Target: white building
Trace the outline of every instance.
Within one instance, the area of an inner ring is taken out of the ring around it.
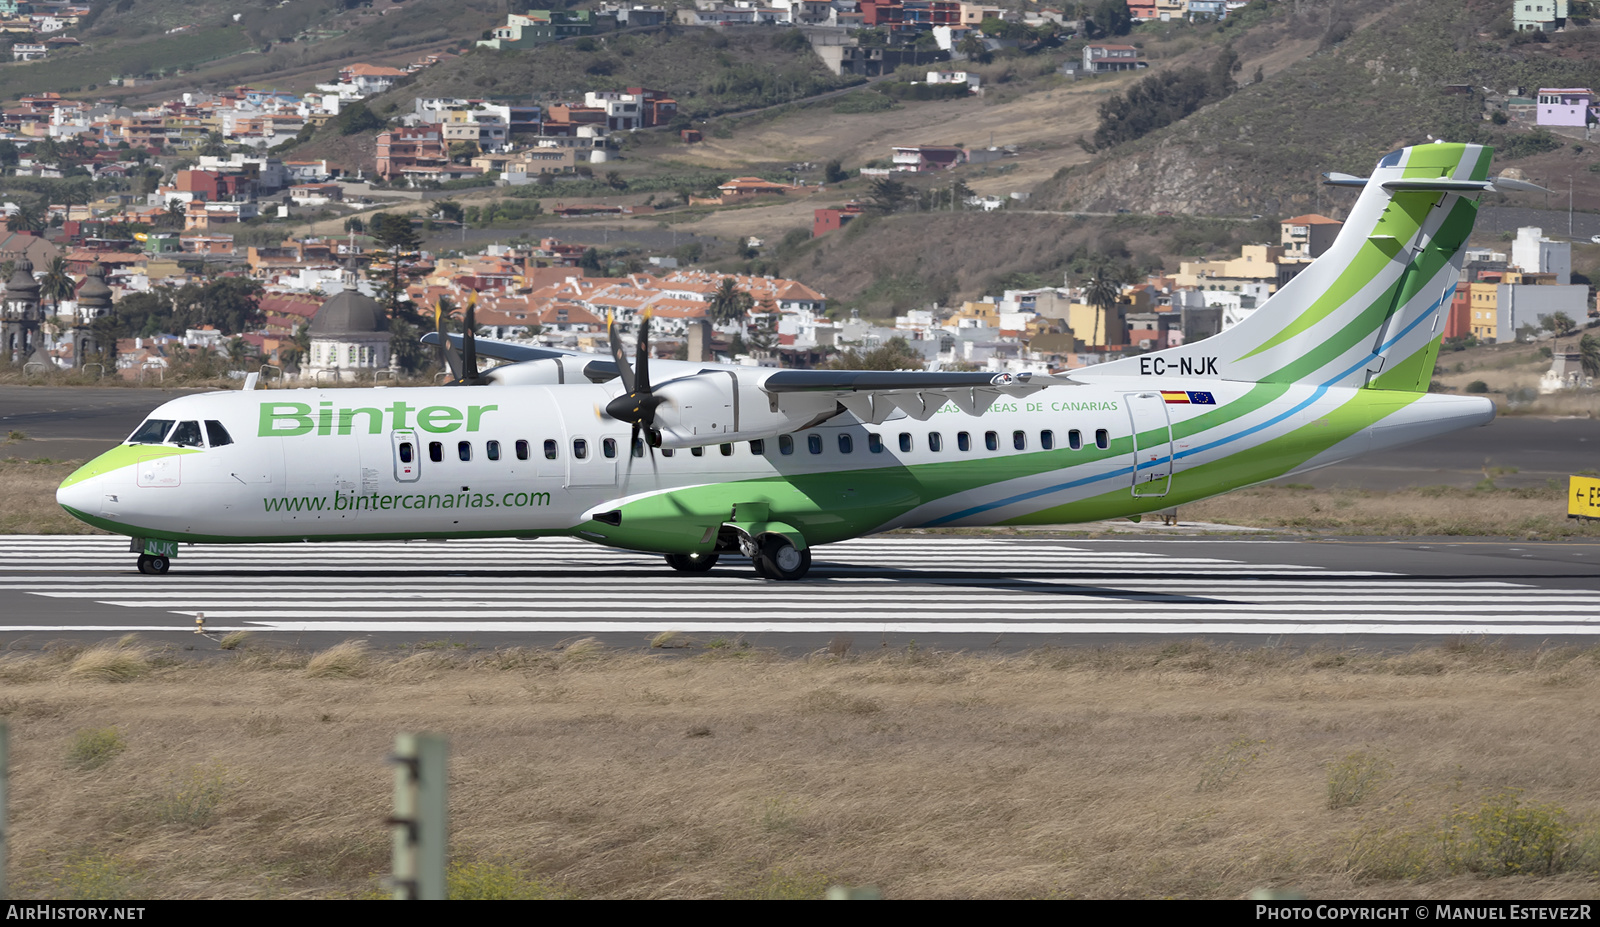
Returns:
[[[352,380],[373,377],[378,370],[388,370],[390,365],[390,337],[382,305],[355,290],[346,289],[324,303],[313,318],[308,329],[311,341],[309,355],[302,363],[302,376],[315,380]]]
[[[1571,284],[1571,243],[1567,241],[1556,241],[1543,237],[1541,228],[1534,227],[1520,227],[1512,246],[1511,263],[1526,273],[1554,273],[1557,277],[1557,283],[1563,285]]]

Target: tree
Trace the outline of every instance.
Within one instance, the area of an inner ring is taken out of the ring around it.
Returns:
[[[912,348],[905,338],[894,337],[877,348],[863,352],[853,347],[829,360],[824,366],[829,369],[850,370],[919,370],[925,368],[925,357]]]
[[[840,161],[835,160],[827,162],[824,169],[824,180],[828,183],[839,183],[849,179],[849,174],[843,169]]]
[[[1120,281],[1114,278],[1110,269],[1102,265],[1096,267],[1092,276],[1085,288],[1085,300],[1096,309],[1096,323],[1090,338],[1098,339],[1097,343],[1103,345],[1108,340],[1105,336],[1105,325],[1103,321],[1115,304],[1121,290]]]
[[[42,211],[35,205],[21,205],[18,210],[7,218],[7,227],[8,231],[18,232],[23,231],[40,232],[45,228],[46,222]]]
[[[915,194],[905,184],[888,177],[880,177],[873,181],[867,199],[870,208],[882,213],[893,213],[903,207]]]
[[[743,322],[754,303],[753,297],[746,291],[739,289],[737,281],[730,277],[723,277],[707,308],[707,316],[714,325],[738,324],[743,328]]]
[[[1562,337],[1568,334],[1576,328],[1576,324],[1569,316],[1562,312],[1558,312],[1551,315],[1538,315],[1538,321],[1541,326],[1551,331],[1558,337]]]
[[[73,297],[76,292],[76,284],[69,272],[67,260],[60,255],[51,259],[40,282],[40,296],[51,303],[54,314],[59,314],[60,302],[64,299]]]
[[[1584,334],[1579,343],[1579,351],[1581,355],[1581,365],[1584,372],[1591,376],[1600,377],[1600,338],[1592,334]]]

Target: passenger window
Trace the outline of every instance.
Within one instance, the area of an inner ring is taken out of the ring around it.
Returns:
[[[809,453],[814,455],[821,454],[822,450],[822,440],[819,434],[810,434],[807,439]]]
[[[414,454],[413,445],[409,442],[402,442],[399,447],[399,455],[401,463],[412,463]]]
[[[901,432],[898,440],[900,451],[904,453],[909,453],[912,448],[912,438],[909,433]]]
[[[617,455],[617,443],[615,439],[610,438],[603,439],[602,449],[604,457],[608,459],[614,459]]]
[[[219,421],[207,420],[205,425],[208,443],[212,447],[218,447],[233,443],[230,435]]]
[[[643,435],[633,440],[632,451],[632,456],[636,458],[643,458],[646,454],[646,442]]]
[[[869,433],[868,438],[868,444],[869,452],[876,454],[883,452],[883,442],[880,434],[876,433]]]
[[[671,448],[661,448],[661,455],[666,458],[672,458],[675,454],[675,450]]]
[[[492,440],[486,443],[486,455],[488,460],[493,461],[500,461],[500,442]]]
[[[587,458],[587,444],[586,439],[579,438],[573,440],[573,457],[580,460]]]
[[[174,424],[174,420],[155,420],[151,419],[144,422],[128,439],[128,443],[143,444],[154,444],[161,443]]]
[[[958,439],[958,449],[963,452],[968,452],[971,448],[970,434],[966,432],[959,432],[957,437]]]
[[[203,447],[203,441],[199,423],[195,421],[185,421],[179,423],[170,436],[168,443],[189,447]]]
[[[1040,445],[1043,450],[1052,450],[1054,446],[1053,430],[1042,430],[1040,438]]]
[[[1024,431],[1019,430],[1013,432],[1013,443],[1015,450],[1026,450],[1026,435]]]
[[[985,443],[987,450],[992,451],[998,450],[998,439],[997,432],[988,430],[985,434]]]
[[[556,460],[558,456],[558,446],[556,441],[552,439],[546,439],[543,444],[544,455],[547,460]]]
[[[429,456],[431,461],[435,463],[441,463],[443,458],[442,443],[437,441],[429,442]]]
[[[1105,429],[1097,429],[1096,434],[1096,446],[1101,449],[1109,449],[1109,432]]]
[[[1068,432],[1069,447],[1073,450],[1079,450],[1082,446],[1082,438],[1081,433],[1078,429],[1073,429]]]
[[[849,454],[853,452],[853,437],[848,434],[842,433],[838,435],[838,445],[840,453],[845,454]]]
[[[695,457],[702,457],[704,454],[704,446],[697,446],[692,448],[691,449],[691,455]]]
[[[942,435],[937,432],[930,432],[928,438],[928,444],[930,451],[937,452],[941,451],[942,447]]]
[[[764,456],[764,439],[755,439],[750,442],[750,452],[756,456]]]
[[[520,439],[515,443],[516,455],[517,459],[524,462],[530,458],[530,443],[524,439]],[[549,449],[553,452],[553,447]]]
[[[779,435],[779,450],[781,455],[792,455],[794,451],[794,444],[792,435]]]
[[[470,442],[461,440],[458,444],[458,456],[461,461],[466,462],[472,460],[472,446]]]
[[[731,457],[734,451],[733,444],[729,443],[724,443],[720,445],[720,452],[723,457]]]

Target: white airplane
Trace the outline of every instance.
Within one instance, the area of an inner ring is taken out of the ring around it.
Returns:
[[[181,544],[437,538],[564,536],[661,555],[678,571],[709,570],[722,554],[746,554],[762,578],[796,581],[807,574],[814,546],[898,528],[1075,523],[1161,511],[1245,486],[1491,421],[1495,408],[1488,398],[1428,394],[1447,308],[1487,177],[1490,151],[1483,146],[1439,143],[1402,149],[1383,157],[1369,178],[1329,177],[1363,189],[1334,246],[1242,323],[1210,339],[1076,371],[1072,378],[953,373],[785,370],[647,359],[645,323],[631,368],[613,327],[611,357],[475,341],[470,331],[443,341],[458,379],[442,387],[215,392],[160,405],[122,444],[79,468],[58,489],[58,503],[86,523],[131,537],[142,573],[166,573]],[[511,362],[479,374],[477,351]]]

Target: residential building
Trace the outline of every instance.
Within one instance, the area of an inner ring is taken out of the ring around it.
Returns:
[[[1537,97],[1537,124],[1543,126],[1583,127],[1596,120],[1593,91],[1585,88],[1540,88]]]
[[[568,11],[530,10],[526,15],[508,14],[507,23],[495,29],[493,38],[477,41],[476,45],[495,49],[524,49],[560,39],[591,34],[596,28],[589,10]]]
[[[1103,73],[1147,68],[1148,63],[1140,59],[1141,52],[1135,46],[1105,43],[1092,43],[1084,46],[1082,54],[1082,69],[1091,73]]]
[[[1511,264],[1525,274],[1555,274],[1555,283],[1564,285],[1570,283],[1572,263],[1570,241],[1557,241],[1544,237],[1539,227],[1521,227],[1512,245]]]
[[[839,229],[861,215],[863,211],[862,204],[853,200],[837,208],[823,208],[814,210],[814,219],[812,237],[814,238]]]
[[[1344,223],[1316,214],[1306,214],[1283,220],[1281,227],[1282,260],[1307,262],[1321,256],[1332,244]]]
[[[434,126],[419,126],[390,129],[378,135],[376,142],[376,171],[384,180],[393,180],[410,169],[421,167],[439,169],[449,164],[448,149],[441,128]]]
[[[1512,0],[1513,28],[1517,31],[1535,31],[1552,32],[1565,25],[1569,12],[1569,0]]]
[[[897,146],[893,148],[893,170],[903,172],[927,172],[952,169],[968,160],[968,153],[960,147],[924,145],[920,146]]]

